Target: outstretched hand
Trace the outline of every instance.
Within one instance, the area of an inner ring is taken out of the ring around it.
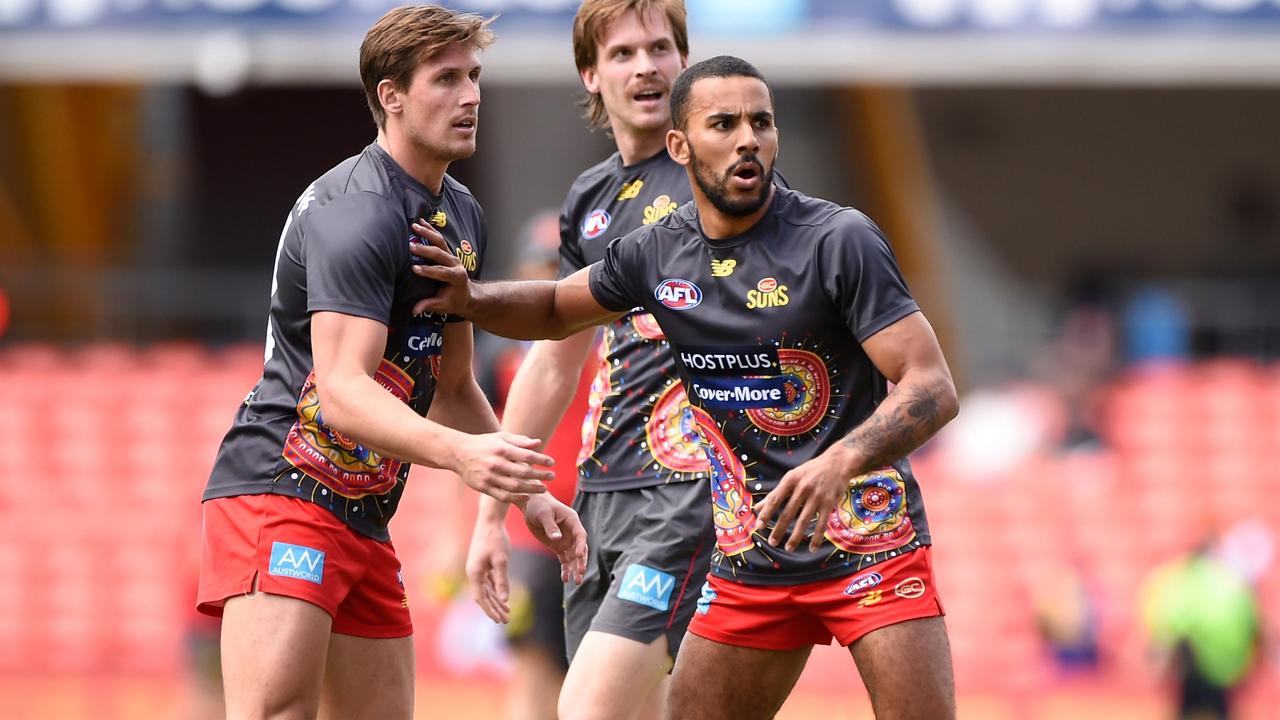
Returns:
[[[561,580],[567,582],[571,579],[576,583],[582,583],[585,574],[588,551],[587,534],[576,512],[548,494],[531,497],[523,509],[525,523],[533,535],[556,555],[561,565]]]
[[[471,294],[470,277],[460,261],[450,250],[442,235],[424,221],[420,220],[411,224],[412,231],[425,242],[410,242],[409,253],[427,262],[413,265],[412,271],[419,276],[438,281],[441,285],[434,296],[420,300],[413,308],[414,315],[429,313],[452,314],[466,316]]]
[[[808,548],[816,552],[823,543],[828,519],[849,487],[849,476],[846,462],[826,452],[802,464],[785,474],[775,488],[768,493],[756,510],[760,528],[764,528],[772,517],[777,513],[777,521],[767,539],[770,545],[777,546],[786,536],[785,549],[795,551],[803,541],[810,521],[817,521]],[[785,532],[794,524],[789,537]]]
[[[452,449],[453,461],[450,468],[459,475],[467,486],[503,502],[511,502],[529,496],[547,492],[544,482],[554,479],[554,472],[534,466],[551,467],[555,459],[536,450],[541,444],[541,440],[504,432],[496,432],[479,435],[460,434]]]

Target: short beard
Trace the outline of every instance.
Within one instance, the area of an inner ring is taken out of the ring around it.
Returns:
[[[773,168],[771,167],[764,173],[759,193],[741,200],[733,200],[729,198],[728,183],[736,168],[748,161],[753,162],[763,168],[764,164],[754,154],[740,158],[722,177],[717,177],[715,171],[700,161],[691,146],[689,152],[695,181],[699,188],[717,210],[723,214],[735,217],[749,216],[759,210],[767,201],[772,184]]]

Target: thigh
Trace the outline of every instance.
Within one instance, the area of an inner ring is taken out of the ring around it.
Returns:
[[[319,703],[332,622],[329,614],[319,607],[300,599],[259,592],[227,599],[223,607],[221,647],[227,718],[277,717],[286,718],[315,718]]]
[[[849,647],[871,699],[876,717],[900,720],[945,720],[956,716],[954,681],[947,631],[942,616],[905,621],[877,629],[867,634]]]
[[[414,683],[414,657],[411,637],[385,638],[367,638],[333,633],[329,641],[327,662],[324,672],[324,686],[319,716],[321,720],[409,720],[413,715]]]
[[[690,634],[685,640],[684,647],[676,663],[665,717],[671,720],[767,720],[775,716],[794,686],[804,667],[812,648],[808,646],[790,650],[763,650],[720,643]]]
[[[633,717],[647,720],[648,716],[638,714],[641,708],[662,701],[654,697],[671,668],[670,656],[665,636],[660,636],[646,643],[617,635],[593,630],[586,633],[565,677],[559,704],[560,720],[584,720],[589,719],[626,720]]]

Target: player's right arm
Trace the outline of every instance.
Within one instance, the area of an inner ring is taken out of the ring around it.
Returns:
[[[386,348],[387,326],[375,320],[323,310],[312,314],[311,330],[316,382],[325,424],[382,454],[419,464],[453,470],[472,487],[499,500],[510,501],[517,496],[545,492],[544,482],[555,476],[532,465],[550,465],[551,458],[535,451],[541,441],[497,433],[474,435],[454,430],[422,417],[373,380]]]
[[[415,274],[442,283],[436,295],[420,301],[414,308],[414,313],[437,312],[462,316],[487,331],[509,338],[531,340],[564,339],[585,329],[621,317],[627,309],[613,310],[604,307],[594,296],[588,283],[592,265],[558,281],[472,282],[458,259],[449,250],[442,237],[428,225],[413,223],[413,231],[429,244],[412,244],[409,251],[431,263],[412,267]]]

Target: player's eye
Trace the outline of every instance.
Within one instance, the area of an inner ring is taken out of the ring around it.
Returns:
[[[667,42],[663,41],[654,44],[651,51],[656,54],[661,54],[666,52],[669,50],[669,46]]]
[[[438,82],[442,84],[450,84],[454,82],[455,78],[454,73],[445,73],[438,77]]]

